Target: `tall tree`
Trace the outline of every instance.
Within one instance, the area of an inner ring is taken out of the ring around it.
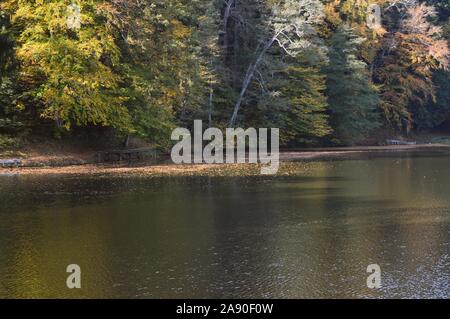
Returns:
[[[278,118],[278,122],[273,124],[281,129],[281,142],[285,145],[295,146],[316,145],[320,139],[330,135],[332,131],[327,113],[329,107],[325,93],[326,87],[326,77],[323,73],[321,68],[325,62],[321,60],[317,61],[311,58],[315,51],[302,54],[286,64],[274,78],[273,91],[270,99],[262,99],[262,103],[267,105],[268,113]],[[279,105],[278,109],[274,106]]]
[[[358,47],[363,43],[364,39],[356,35],[351,28],[342,25],[330,39],[329,64],[325,69],[327,76],[327,93],[331,114],[331,121],[338,139],[341,143],[352,144],[359,142],[368,136],[371,131],[380,126],[379,114],[377,112],[379,101],[378,95],[373,85],[370,81],[370,77],[367,64],[358,58]]]
[[[7,12],[0,11],[0,134],[17,134],[23,127],[22,119],[14,101],[17,93],[17,64],[14,55],[14,35],[12,31],[12,27]]]
[[[422,113],[423,108],[436,96],[436,90],[433,83],[433,71],[439,69],[447,69],[449,52],[447,40],[442,39],[442,28],[433,24],[431,20],[436,14],[435,9],[424,3],[420,4],[414,1],[410,1],[395,9],[399,11],[392,13],[395,17],[401,14],[395,27],[391,27],[389,36],[385,38],[383,54],[383,62],[375,72],[375,78],[381,85],[382,109],[387,120],[395,127],[405,129],[409,132],[415,125],[415,117],[418,113]]]
[[[316,39],[316,33],[315,26],[321,22],[324,16],[322,3],[317,0],[307,0],[299,2],[294,0],[287,0],[280,3],[273,5],[272,14],[266,24],[265,36],[260,42],[254,53],[254,57],[248,68],[243,80],[242,87],[234,108],[230,121],[230,126],[233,127],[237,120],[238,114],[245,96],[259,66],[262,62],[267,52],[275,43],[289,56],[295,56],[312,46]]]
[[[38,112],[41,117],[53,120],[61,127],[69,129],[74,125],[85,125],[90,124],[116,127],[120,130],[131,131],[131,120],[123,103],[127,98],[120,93],[121,86],[120,79],[114,69],[120,63],[120,53],[108,28],[101,10],[103,1],[90,0],[80,2],[80,27],[71,28],[68,18],[70,17],[70,1],[60,0],[56,1],[26,1],[8,0],[2,6],[12,12],[12,21],[20,30],[16,54],[21,66],[20,80],[24,88],[23,96],[34,96],[32,105],[26,98],[19,102],[26,108],[39,108]]]
[[[214,80],[211,70],[211,62],[215,55],[212,51],[214,36],[208,37],[214,29],[214,22],[209,20],[207,14],[212,12],[210,2],[202,1],[170,0],[156,3],[116,0],[106,6],[108,14],[108,20],[119,34],[118,41],[122,54],[122,62],[120,68],[126,84],[127,95],[130,99],[127,103],[137,134],[142,137],[151,139],[158,144],[170,142],[170,130],[177,124],[185,126],[192,125],[192,119],[204,115],[207,107],[211,84]]]

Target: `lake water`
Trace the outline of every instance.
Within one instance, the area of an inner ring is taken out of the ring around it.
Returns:
[[[235,177],[213,176],[130,177],[56,176],[0,176],[0,297],[197,298],[336,298],[373,297],[416,298],[450,298],[450,153],[443,151],[369,155],[344,160],[291,164],[289,173],[274,177],[252,176]],[[69,290],[66,286],[66,266],[77,263],[82,268],[82,290]],[[382,288],[373,290],[366,287],[368,264],[379,264],[382,272]]]

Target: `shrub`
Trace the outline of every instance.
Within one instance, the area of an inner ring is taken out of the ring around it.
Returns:
[[[21,144],[19,139],[6,136],[7,135],[0,135],[0,151],[10,150],[19,148]]]

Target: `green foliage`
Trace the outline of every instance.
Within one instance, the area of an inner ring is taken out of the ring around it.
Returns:
[[[135,132],[138,136],[151,139],[156,144],[166,146],[170,141],[170,134],[178,118],[181,122],[188,115],[190,123],[200,112],[199,107],[203,104],[208,91],[206,80],[208,75],[202,55],[202,46],[199,31],[195,29],[203,17],[200,5],[205,1],[190,1],[171,0],[159,3],[145,3],[122,1],[118,1],[107,6],[108,18],[116,31],[116,38],[122,53],[120,69],[126,89],[126,95],[129,100],[125,103],[133,120]]]
[[[120,138],[133,134],[161,147],[169,147],[171,130],[177,126],[190,127],[195,119],[210,121],[213,126],[224,128],[229,124],[234,105],[241,105],[237,119],[241,127],[280,127],[282,144],[292,146],[326,143],[330,140],[342,144],[360,143],[381,125],[400,131],[436,127],[450,118],[449,95],[448,61],[448,1],[427,0],[407,8],[400,5],[394,8],[390,0],[373,0],[383,8],[383,26],[374,30],[367,27],[366,18],[368,2],[356,0],[302,1],[304,11],[312,14],[299,14],[298,1],[248,0],[170,0],[163,1],[95,0],[4,0],[0,2],[0,131],[5,145],[11,145],[10,137],[21,137],[26,133],[72,132],[80,128],[87,130],[106,127]],[[69,7],[73,2],[80,7],[80,23],[68,23]],[[436,6],[437,16],[425,4]],[[322,14],[318,9],[322,2],[325,6]],[[329,62],[323,61],[327,51]],[[244,86],[245,94],[239,98]],[[279,10],[271,10],[280,4]]]
[[[5,151],[19,148],[21,146],[21,142],[19,138],[10,137],[5,135],[0,134],[0,151]]]
[[[297,146],[301,146],[313,144],[331,133],[331,129],[328,122],[328,117],[326,113],[328,106],[325,94],[325,77],[321,72],[321,68],[320,63],[314,63],[310,61],[303,56],[297,58],[289,63],[277,74],[276,79],[269,82],[271,92],[266,98],[262,98],[259,102],[258,107],[264,109],[267,118],[262,123],[270,123],[272,126],[279,127],[281,131],[281,141],[283,145]]]
[[[358,51],[358,47],[364,40],[358,36],[349,27],[342,27],[334,34],[330,40],[329,64],[325,69],[327,76],[327,94],[330,106],[331,120],[336,133],[336,137],[343,143],[348,144],[353,144],[361,141],[367,137],[372,131],[380,126],[380,122],[377,110],[379,100],[377,92],[371,83],[367,65],[357,57]]]
[[[20,79],[24,87],[23,96],[32,96],[40,101],[32,106],[29,100],[22,99],[18,102],[24,108],[39,108],[38,112],[41,117],[53,120],[61,127],[69,129],[74,125],[90,125],[112,126],[127,133],[132,130],[130,117],[124,104],[127,98],[122,93],[119,76],[113,69],[119,64],[120,54],[119,50],[101,12],[102,1],[93,0],[80,2],[81,13],[81,27],[77,29],[70,29],[67,22],[67,10],[71,1],[60,0],[56,1],[8,1],[11,6],[18,6],[12,15],[12,21],[20,30],[18,37],[17,57],[21,65]]]
[[[446,71],[439,71],[434,74],[433,81],[435,87],[437,91],[436,98],[432,101],[423,107],[419,108],[415,113],[415,122],[418,123],[418,130],[428,129],[432,128],[437,127],[446,121],[450,119],[450,72]]]
[[[21,121],[19,112],[16,107],[15,103],[15,99],[17,91],[16,78],[16,63],[14,57],[14,41],[11,30],[11,25],[8,16],[5,12],[1,11],[0,14],[0,134],[15,134],[21,131],[23,127],[23,123]]]

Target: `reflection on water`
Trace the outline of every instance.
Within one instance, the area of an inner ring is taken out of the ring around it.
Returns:
[[[450,155],[428,156],[417,154],[410,156],[332,161],[311,164],[307,174],[302,174],[305,163],[298,163],[300,173],[276,177],[126,177],[122,178],[1,176],[0,184],[0,297],[107,297],[170,298],[284,297],[288,298],[321,297],[450,297]],[[66,265],[77,263],[82,267],[82,289],[74,291],[66,288]],[[382,290],[369,290],[366,285],[366,267],[373,263],[379,264],[383,272]]]

